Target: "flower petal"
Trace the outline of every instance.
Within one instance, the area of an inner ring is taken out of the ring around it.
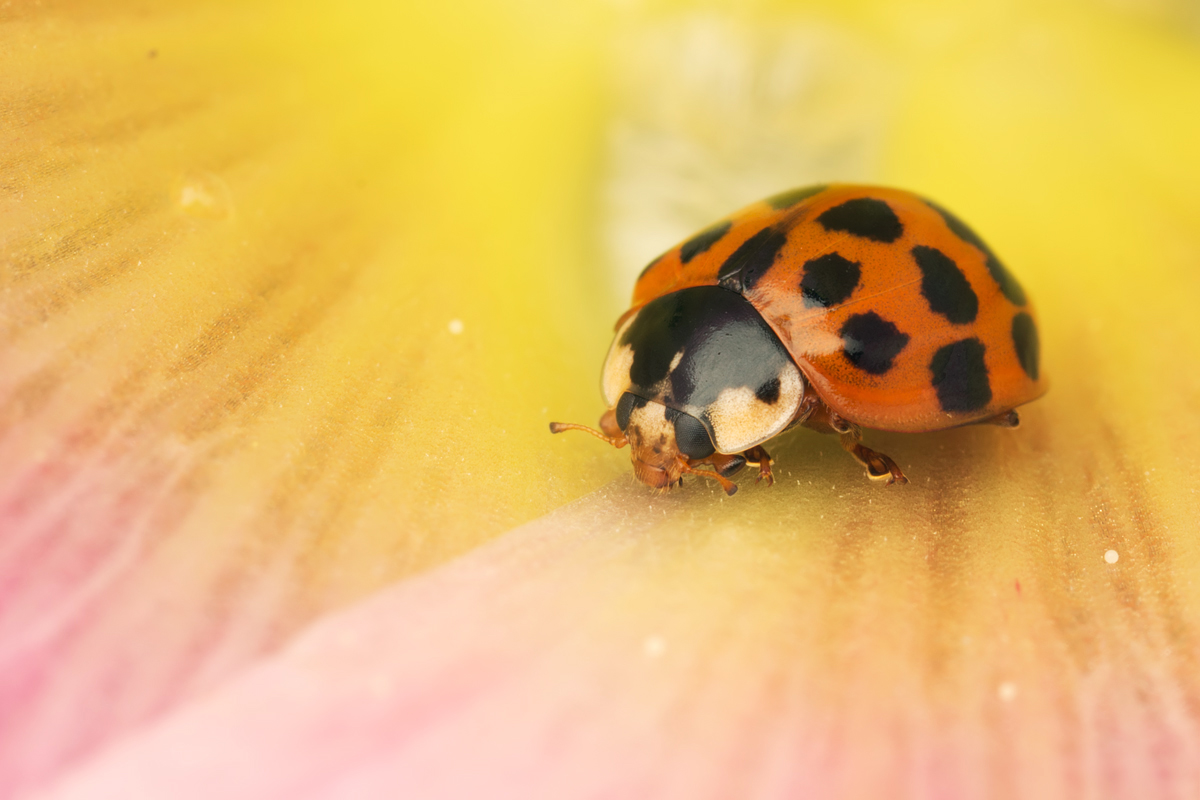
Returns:
[[[880,521],[779,519],[773,527],[742,525],[748,508],[715,492],[673,494],[647,504],[639,488],[623,481],[313,626],[282,653],[169,719],[124,740],[43,797],[282,797],[874,796],[1078,796],[1103,786],[1112,797],[1190,795],[1200,788],[1200,728],[1188,708],[1197,690],[1193,643],[1174,632],[1166,600],[1141,595],[1141,610],[1127,603],[1168,564],[1133,544],[1114,571],[1096,551],[1078,559],[1033,529],[962,529],[943,489],[915,486],[909,495],[876,499]],[[942,507],[944,529],[897,536],[896,517],[916,518],[916,508]],[[794,509],[818,507],[807,487],[775,487]],[[948,477],[956,496],[975,479]],[[868,487],[846,492],[852,502],[877,493]]]
[[[549,409],[591,408],[596,366],[563,350],[565,340],[602,353],[612,312],[592,304],[583,272],[562,273],[559,264],[587,262],[561,197],[578,191],[589,143],[579,135],[574,88],[593,68],[587,52],[565,53],[546,32],[575,22],[551,19],[528,32],[520,19],[480,12],[466,25],[440,16],[382,14],[385,31],[371,29],[371,10],[198,4],[144,13],[139,5],[110,4],[86,14],[29,8],[5,22],[6,109],[4,206],[0,228],[0,796],[33,785],[90,749],[208,688],[280,644],[312,618],[404,575],[437,563],[582,493],[621,468],[582,448],[549,448]],[[475,80],[486,78],[521,90],[518,108],[497,108],[492,91],[464,85],[447,100],[444,79]],[[434,56],[465,63],[442,75],[425,69]],[[487,139],[475,138],[481,118],[489,118]]]
[[[919,436],[869,435],[915,478],[905,489],[879,490],[830,441],[798,431],[772,446],[780,484],[725,496],[695,484],[661,499],[623,482],[425,576],[361,599],[627,472],[621,453],[545,433],[550,414],[588,421],[599,411],[594,374],[615,314],[593,245],[629,229],[615,202],[606,220],[592,218],[600,173],[626,198],[661,177],[637,146],[595,154],[606,117],[602,55],[614,27],[647,25],[634,43],[675,43],[672,16],[591,5],[495,7],[470,2],[453,9],[198,4],[174,10],[23,8],[4,17],[5,182],[0,253],[0,795],[25,793],[82,763],[58,788],[65,794],[281,796],[456,793],[488,784],[542,794],[825,795],[1163,795],[1197,794],[1197,502],[1200,333],[1193,320],[1198,285],[1200,56],[1195,40],[1110,9],[895,5],[822,11],[823,36],[774,36],[811,23],[764,8],[738,17],[746,73],[714,105],[694,105],[713,85],[678,74],[617,82],[614,114],[693,166],[730,156],[719,197],[764,181],[772,161],[744,155],[762,143],[833,155],[784,159],[791,184],[832,163],[929,194],[981,229],[1038,303],[1051,394],[1023,412],[1022,430],[968,429]],[[851,90],[849,107],[788,83],[805,41],[849,43],[815,50],[814,73],[843,69],[821,87]],[[322,614],[359,602],[316,626],[276,658],[268,656]],[[741,86],[764,92],[734,127]],[[682,47],[728,31],[718,16]],[[755,61],[760,34],[781,60]],[[814,127],[813,109],[839,120]]]

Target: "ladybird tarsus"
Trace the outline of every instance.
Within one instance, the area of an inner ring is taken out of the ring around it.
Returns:
[[[896,463],[888,456],[868,448],[860,443],[861,433],[857,427],[852,427],[849,431],[842,433],[839,438],[841,446],[857,461],[866,468],[868,478],[875,481],[884,481],[886,485],[903,485],[908,483],[908,479]]]
[[[1012,429],[1019,427],[1020,423],[1020,418],[1018,412],[1014,410],[1009,411],[980,421],[976,424],[985,424]]]
[[[749,465],[758,467],[758,474],[756,477],[756,483],[765,481],[769,487],[774,484],[774,479],[771,468],[772,459],[766,450],[760,445],[749,449],[742,454]]]

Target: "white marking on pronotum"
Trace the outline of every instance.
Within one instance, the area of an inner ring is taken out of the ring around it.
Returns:
[[[707,411],[714,430],[716,450],[723,453],[737,453],[765,441],[783,430],[796,414],[804,392],[804,384],[798,369],[789,363],[779,372],[780,390],[777,402],[768,404],[758,399],[754,390],[749,387],[728,388],[722,391]]]
[[[625,332],[637,317],[639,313],[634,313],[617,332],[605,361],[602,373],[602,390],[609,408],[615,406],[621,395],[630,386],[630,372],[635,354],[631,345],[619,343]]]
[[[607,402],[610,408],[614,406],[622,394],[630,385],[630,372],[634,357],[633,347],[627,344],[619,347],[614,347],[605,363],[602,378],[602,388]]]

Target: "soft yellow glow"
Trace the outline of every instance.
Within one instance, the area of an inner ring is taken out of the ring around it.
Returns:
[[[23,3],[0,14],[0,474],[6,609],[0,618],[11,653],[52,653],[56,667],[23,701],[20,746],[0,764],[32,785],[70,758],[219,683],[320,615],[450,559],[598,489],[605,490],[536,524],[579,549],[496,568],[526,617],[562,623],[527,648],[561,654],[546,679],[572,702],[610,704],[612,729],[690,730],[706,743],[743,717],[802,698],[873,738],[857,788],[878,786],[907,768],[877,722],[892,722],[915,741],[955,735],[992,759],[994,786],[1045,788],[1034,767],[1095,751],[1092,736],[1119,731],[1139,777],[1165,707],[1184,762],[1196,749],[1199,538],[1200,409],[1200,36],[1187,3],[883,2],[814,3],[462,2],[446,3]],[[985,236],[1037,301],[1050,394],[1024,410],[1021,430],[972,428],[919,436],[868,434],[913,480],[907,488],[870,485],[833,439],[792,432],[771,445],[778,484],[769,490],[744,476],[736,498],[698,480],[663,498],[633,486],[627,456],[587,437],[549,436],[550,419],[596,423],[600,365],[634,276],[647,260],[697,227],[775,190],[832,178],[900,185],[945,203]],[[675,711],[691,685],[717,698],[684,727]],[[596,701],[575,677],[593,667],[624,689]],[[103,688],[112,702],[85,732],[71,716]],[[513,621],[479,604],[480,629],[503,630]],[[659,670],[636,684],[627,664]]]

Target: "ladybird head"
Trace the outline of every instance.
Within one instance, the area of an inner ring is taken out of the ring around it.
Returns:
[[[661,489],[671,488],[680,482],[686,461],[680,452],[672,421],[668,419],[666,407],[659,403],[647,401],[627,392],[621,399],[631,398],[628,402],[618,403],[617,414],[619,423],[630,445],[630,455],[634,473],[638,480],[652,488]]]
[[[551,423],[550,430],[555,433],[567,430],[583,430],[619,448],[629,444],[635,478],[652,488],[665,491],[682,483],[682,476],[687,473],[717,480],[728,495],[734,494],[738,488],[724,476],[707,470],[696,470],[693,465],[713,455],[715,451],[709,432],[699,420],[692,416],[626,391],[614,408],[605,413],[600,420],[601,432],[576,424]]]
[[[638,480],[653,488],[666,489],[679,484],[691,458],[703,458],[712,454],[714,449],[708,434],[699,421],[689,415],[669,408],[658,402],[650,401],[626,391],[621,397],[614,410],[616,423],[625,436],[630,446],[633,469]]]
[[[717,480],[729,495],[737,489],[721,472],[697,469],[701,464],[712,464],[715,453],[723,464],[731,463],[724,457],[746,451],[782,431],[797,416],[805,389],[804,380],[784,345],[756,308],[741,294],[719,286],[686,287],[653,300],[623,316],[602,372],[602,390],[609,407],[597,431],[576,425],[552,424],[550,430],[584,429],[619,448],[629,443],[636,478],[653,488],[666,489],[679,484],[685,472]]]

